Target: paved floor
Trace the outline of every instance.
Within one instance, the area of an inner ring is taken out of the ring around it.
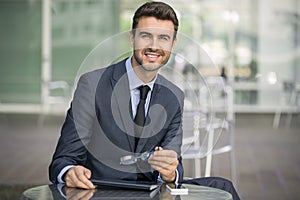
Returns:
[[[272,115],[249,115],[241,114],[236,116],[236,143],[237,173],[238,177],[236,185],[238,191],[243,200],[264,200],[269,199],[276,200],[289,199],[287,200],[300,199],[300,124],[299,115],[293,118],[292,124],[290,128],[285,127],[281,124],[280,128],[276,130],[272,129]],[[37,116],[31,115],[6,115],[0,114],[0,157],[1,161],[0,166],[0,199],[4,185],[36,185],[49,183],[47,176],[48,172],[48,166],[58,138],[61,125],[63,121],[63,117],[47,117],[43,127],[36,126]],[[225,154],[214,157],[213,162],[213,175],[230,178],[228,158]]]
[[[300,145],[300,122],[299,118],[295,118],[291,128],[282,128],[275,130],[271,128],[273,116],[264,118],[254,116],[251,118],[237,119],[236,138],[236,152],[238,168],[238,189],[244,199],[270,199],[274,200],[285,199],[300,199]]]

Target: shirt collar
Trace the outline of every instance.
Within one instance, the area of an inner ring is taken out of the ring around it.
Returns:
[[[157,77],[157,74],[154,79],[154,80],[150,82],[145,84],[145,83],[138,78],[133,69],[131,61],[132,57],[132,56],[127,59],[125,64],[128,78],[129,82],[129,86],[130,90],[133,90],[138,88],[139,86],[143,85],[147,85],[149,86],[151,91],[153,90],[154,84]]]

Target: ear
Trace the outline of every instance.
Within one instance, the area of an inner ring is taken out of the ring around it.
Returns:
[[[133,46],[134,42],[134,35],[132,29],[130,32],[130,45],[132,49],[134,45]]]
[[[173,41],[171,49],[173,51],[177,41],[177,39],[176,37]]]

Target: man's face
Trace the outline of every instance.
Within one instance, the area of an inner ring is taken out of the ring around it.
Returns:
[[[173,47],[175,42],[174,39],[174,26],[172,21],[166,20],[159,20],[154,17],[142,17],[139,21],[136,29],[135,30],[135,34],[131,33],[131,43],[134,49],[133,62],[133,67],[139,66],[143,68],[143,70],[148,71],[157,71],[159,68],[167,63],[171,53]]]

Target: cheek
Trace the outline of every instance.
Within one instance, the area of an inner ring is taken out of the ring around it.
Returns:
[[[167,44],[166,45],[162,45],[162,49],[167,53],[170,53],[173,49],[173,45]]]
[[[143,50],[139,48],[140,49],[135,49],[136,54],[139,54],[137,55],[142,56],[143,52]]]
[[[134,42],[133,41],[132,46],[135,51],[139,51],[143,48],[142,47],[138,42]]]

